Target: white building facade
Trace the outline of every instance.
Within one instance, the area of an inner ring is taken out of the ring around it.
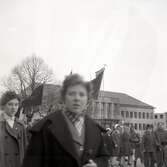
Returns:
[[[163,123],[165,129],[167,129],[167,113],[154,113],[154,128],[156,128],[158,123]]]
[[[122,93],[104,91],[100,91],[98,100],[93,100],[92,105],[90,110],[92,118],[94,119],[104,126],[111,127],[116,123],[123,122],[126,124],[133,125],[138,132],[142,134],[147,124],[153,125],[154,123],[154,107],[145,103],[126,94]]]

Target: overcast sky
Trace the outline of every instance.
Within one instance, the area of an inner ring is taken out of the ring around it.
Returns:
[[[71,70],[81,74],[88,80],[93,79],[95,71],[99,70],[105,64],[107,65],[104,75],[104,85],[100,88],[109,91],[126,93],[147,103],[156,107],[155,111],[160,112],[167,111],[167,103],[166,99],[167,93],[167,72],[166,68],[167,60],[167,0],[69,0],[0,0],[0,78],[8,74],[14,65],[19,63],[26,57],[34,53],[43,58],[50,68],[52,68],[58,80],[63,80],[65,75],[69,74]]]

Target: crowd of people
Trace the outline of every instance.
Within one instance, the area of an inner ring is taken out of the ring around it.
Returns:
[[[162,124],[159,124],[157,129],[155,131],[151,125],[147,125],[146,129],[143,135],[141,136],[136,132],[133,126],[129,126],[125,124],[115,124],[112,129],[102,127],[86,114],[87,108],[91,99],[92,89],[92,85],[88,82],[84,81],[80,75],[76,74],[71,74],[64,79],[61,91],[61,99],[63,103],[63,108],[55,111],[42,119],[32,127],[27,129],[25,126],[15,115],[19,108],[20,98],[14,91],[7,91],[2,95],[1,100],[0,129],[0,167],[71,167],[112,167],[120,166],[124,167],[128,165],[136,167],[139,158],[145,167],[155,167],[153,166],[162,167],[167,166],[167,133],[163,128]]]
[[[108,148],[110,155],[110,166],[123,166],[121,167],[130,166],[137,167],[137,162],[138,158],[140,160],[140,164],[142,164],[146,167],[166,167],[167,165],[167,132],[164,128],[162,123],[159,123],[157,127],[154,129],[152,125],[148,124],[143,134],[144,135],[141,135],[135,131],[134,127],[130,125],[126,124],[122,125],[117,124],[112,128],[107,128],[106,131],[107,131],[105,139],[109,149]]]

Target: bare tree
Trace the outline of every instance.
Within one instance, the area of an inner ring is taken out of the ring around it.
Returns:
[[[46,64],[43,59],[33,54],[33,55],[24,59],[21,63],[22,64],[17,65],[12,69],[11,73],[8,77],[4,78],[2,82],[2,86],[3,86],[9,90],[14,90],[21,94],[23,98],[27,97],[39,84],[54,82],[54,79],[53,72]]]

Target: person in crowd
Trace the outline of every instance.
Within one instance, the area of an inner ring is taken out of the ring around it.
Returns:
[[[114,146],[112,152],[111,161],[113,166],[116,165],[120,164],[120,159],[119,155],[120,147],[120,140],[121,128],[119,124],[115,124],[114,128],[111,134],[112,136]]]
[[[133,154],[131,145],[130,140],[130,130],[128,126],[129,125],[124,125],[123,127],[123,131],[120,136],[120,151],[121,163],[124,167],[127,160],[127,165],[131,165],[131,161],[130,156]]]
[[[111,157],[112,155],[114,145],[112,135],[111,136],[112,131],[111,128],[106,128],[107,133],[106,131],[107,141],[107,145],[108,151],[110,155]]]
[[[164,127],[163,123],[158,123],[157,128],[155,131],[155,135],[157,143],[155,144],[157,144],[156,153],[157,161],[157,165],[158,167],[162,167],[165,162],[165,152],[164,148],[165,149],[167,145],[167,131],[163,129],[165,128]]]
[[[2,111],[0,117],[0,167],[20,167],[23,160],[24,153],[26,148],[27,142],[26,130],[22,122],[19,121],[17,117],[15,117],[15,115],[18,111],[20,98],[19,97],[15,92],[11,91],[7,91],[2,95],[1,100],[1,107]]]
[[[62,110],[56,110],[54,113],[50,114],[43,119],[38,122],[31,130],[32,135],[23,163],[22,167],[51,167],[55,166],[64,167],[107,167],[109,155],[106,148],[102,134],[101,129],[98,124],[93,121],[86,113],[88,104],[91,97],[92,88],[90,83],[84,81],[82,77],[78,74],[72,74],[67,76],[63,82],[61,93],[61,96],[64,106]]]
[[[111,134],[112,132],[111,128],[107,127],[105,133],[103,133],[104,142],[106,145],[107,150],[109,155],[109,162],[108,160],[109,165],[107,166],[111,166],[111,158],[113,150],[114,145],[112,135]]]
[[[144,166],[147,167],[154,167],[155,161],[155,152],[156,144],[156,140],[155,136],[153,132],[153,128],[152,126],[148,124],[146,127],[146,129],[143,135],[142,140],[142,150],[144,162]]]
[[[140,135],[136,132],[134,126],[131,126],[130,129],[130,140],[131,146],[133,150],[134,159],[133,157],[134,161],[134,167],[136,167],[138,158],[141,160],[142,160],[141,145]]]
[[[164,167],[167,167],[167,145],[165,145],[164,150]]]

